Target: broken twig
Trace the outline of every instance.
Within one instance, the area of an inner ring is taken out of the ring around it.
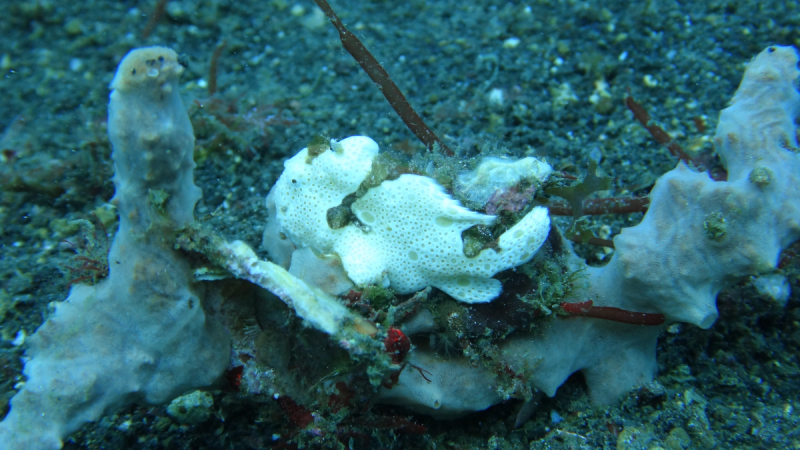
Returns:
[[[432,149],[437,145],[446,156],[454,156],[454,152],[446,146],[424,122],[405,97],[402,92],[392,80],[389,74],[356,36],[347,29],[326,0],[315,0],[316,3],[325,14],[338,31],[344,48],[349,52],[362,68],[379,87],[387,100],[406,125],[427,148]]]

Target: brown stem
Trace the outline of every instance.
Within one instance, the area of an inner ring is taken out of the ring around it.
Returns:
[[[673,155],[678,157],[688,165],[694,164],[696,168],[698,166],[690,155],[686,153],[680,145],[665,131],[657,125],[649,125],[651,118],[645,109],[633,99],[632,95],[628,95],[625,99],[625,103],[628,108],[634,115],[634,116],[658,143],[666,147]]]
[[[593,306],[593,300],[586,300],[588,301],[574,303],[562,302],[560,305],[563,310],[573,316],[578,316],[595,318],[636,325],[644,325],[651,326],[660,325],[665,322],[665,315],[656,313],[646,313],[629,311],[614,307],[598,306]]]
[[[454,152],[446,146],[424,122],[405,97],[402,92],[392,80],[389,74],[356,36],[347,29],[326,0],[314,0],[338,31],[343,46],[369,76],[379,87],[384,96],[406,125],[427,148],[432,149],[437,143],[444,155],[454,156]]]
[[[145,27],[141,33],[141,38],[146,39],[153,31],[163,15],[168,0],[160,0],[155,4],[154,10],[149,19]]]
[[[615,248],[613,240],[604,239],[596,237],[592,237],[585,243],[590,245],[606,247],[614,249]],[[580,237],[576,235],[571,237],[568,237],[568,239],[576,243],[580,243],[580,244],[584,243]]]
[[[226,45],[226,40],[224,40],[218,44],[213,53],[211,58],[209,70],[208,91],[209,96],[214,95],[217,90],[217,81],[218,61],[221,54]]]
[[[595,199],[586,200],[583,204],[582,215],[596,215],[613,213],[618,214],[641,212],[646,212],[649,205],[649,196],[643,196],[641,197],[619,197]],[[572,208],[568,204],[561,202],[554,202],[547,207],[551,215],[564,216],[573,216]]]

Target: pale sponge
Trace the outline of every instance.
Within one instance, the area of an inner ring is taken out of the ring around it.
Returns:
[[[340,206],[348,195],[355,193],[362,181],[369,175],[374,158],[378,153],[378,145],[368,137],[356,136],[332,144],[332,149],[313,157],[304,149],[285,163],[285,171],[277,182],[272,195],[276,206],[276,218],[281,232],[299,247],[309,247],[319,254],[337,253],[350,279],[358,285],[389,284],[399,293],[410,293],[429,286],[437,287],[458,300],[471,303],[491,301],[501,293],[501,283],[491,277],[499,272],[529,261],[544,241],[549,231],[549,217],[545,208],[536,207],[519,222],[500,237],[495,247],[483,250],[473,258],[467,257],[463,250],[462,231],[477,225],[493,225],[495,217],[469,210],[445,192],[443,187],[428,177],[406,174],[372,188],[351,204],[350,209],[359,222],[334,229],[329,223],[329,209]]]
[[[597,268],[589,267],[573,253],[568,256],[569,265],[583,274],[572,287],[565,301],[570,303],[593,299],[593,305],[664,316],[665,323],[686,322],[708,329],[717,318],[716,295],[724,288],[751,274],[775,274],[780,252],[800,238],[800,145],[798,141],[798,120],[800,105],[798,54],[793,47],[768,47],[747,65],[746,72],[730,106],[721,113],[715,137],[716,150],[726,163],[728,181],[714,181],[705,173],[694,172],[681,161],[676,168],[660,177],[650,194],[650,206],[641,224],[623,230],[613,239],[617,250],[608,265]],[[551,396],[575,372],[581,371],[594,404],[609,404],[634,387],[652,380],[658,368],[656,356],[657,340],[663,327],[627,324],[591,317],[555,317],[552,324],[527,332],[516,332],[498,346],[500,356],[493,367],[502,367],[530,387]],[[431,350],[419,347],[409,355],[408,364],[423,367],[433,375],[423,378],[413,371],[404,371],[392,389],[382,390],[380,401],[408,406],[421,412],[448,417],[482,409],[503,399],[509,392],[486,365],[471,367],[463,357],[440,358]],[[513,395],[523,396],[530,391],[517,392]]]
[[[507,158],[485,157],[474,170],[460,174],[457,178],[456,188],[468,199],[484,206],[495,192],[508,190],[522,181],[535,182],[541,182],[547,179],[552,172],[552,167],[544,161],[531,157],[516,160]]]
[[[108,125],[114,163],[116,193],[113,200],[120,214],[120,225],[109,254],[109,277],[94,286],[75,284],[67,298],[30,339],[24,373],[28,380],[11,401],[11,410],[0,425],[0,447],[12,450],[61,448],[63,439],[83,425],[128,404],[162,404],[181,394],[212,384],[224,371],[230,356],[229,338],[223,328],[207,317],[201,290],[195,290],[192,267],[173,247],[171,236],[176,228],[193,222],[193,208],[201,193],[192,181],[194,137],[189,119],[178,91],[178,78],[183,70],[174,51],[161,47],[132,50],[123,60],[111,85]]]

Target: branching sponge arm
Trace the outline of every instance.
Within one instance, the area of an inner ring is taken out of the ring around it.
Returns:
[[[137,233],[143,233],[151,223],[167,220],[180,227],[191,221],[195,203],[201,196],[201,190],[194,185],[192,171],[195,166],[193,159],[194,136],[192,127],[178,91],[178,77],[184,70],[173,51],[158,46],[133,51],[122,61],[112,82],[109,109],[109,135],[114,148],[115,175],[114,180],[117,190],[115,198],[119,208],[134,214],[128,222]]]
[[[173,229],[191,222],[194,205],[201,193],[192,181],[194,135],[178,91],[178,78],[183,70],[174,51],[159,46],[131,51],[123,60],[113,82],[109,113],[109,133],[114,149],[116,203],[120,214],[120,227],[110,251],[110,277],[95,286],[77,285],[30,340],[27,356],[31,358],[23,369],[28,381],[11,401],[11,410],[0,426],[0,441],[5,449],[58,449],[63,439],[84,424],[131,402],[156,404],[166,402],[187,391],[212,384],[226,368],[229,352],[228,338],[220,326],[208,320],[201,299],[193,289],[190,266],[170,245]]]

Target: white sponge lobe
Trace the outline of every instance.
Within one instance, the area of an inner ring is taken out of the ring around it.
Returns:
[[[277,218],[284,233],[299,247],[312,247],[319,253],[330,253],[320,248],[332,249],[333,243],[341,239],[341,234],[348,234],[348,227],[333,230],[327,224],[327,210],[340,205],[345,196],[356,191],[359,185],[370,172],[373,157],[378,154],[379,147],[372,139],[355,135],[340,142],[332,141],[333,150],[326,151],[314,158],[310,158],[307,147],[284,163],[285,171],[276,183],[276,196]]]
[[[383,284],[387,281],[398,293],[411,293],[429,286],[437,287],[458,300],[471,303],[491,301],[501,293],[501,283],[491,277],[499,272],[529,261],[545,240],[549,231],[549,218],[546,208],[536,207],[518,223],[502,235],[494,248],[484,249],[474,257],[467,257],[463,250],[462,231],[477,225],[493,225],[496,217],[469,210],[445,192],[444,188],[431,178],[417,175],[406,174],[370,189],[351,205],[351,211],[364,226],[347,225],[337,229],[331,229],[326,218],[328,209],[339,206],[344,198],[355,191],[369,173],[379,146],[369,138],[356,136],[332,144],[333,149],[310,159],[306,148],[285,163],[285,170],[276,184],[275,200],[281,231],[300,247],[309,247],[319,254],[334,253],[338,255],[347,274],[356,285]]]
[[[531,182],[544,182],[552,172],[552,167],[545,162],[532,157],[528,157],[517,160],[509,158],[485,157],[474,170],[460,174],[457,178],[456,187],[467,199],[481,205],[485,205],[496,191],[504,191],[518,184],[523,180]]]
[[[445,192],[443,188],[431,178],[415,175],[402,175],[396,180],[386,181],[355,202],[351,209],[358,219],[372,229],[366,234],[371,245],[370,253],[383,255],[384,269],[394,289],[402,293],[414,292],[428,286],[437,287],[458,300],[472,303],[490,301],[501,292],[500,282],[490,277],[498,272],[529,261],[546,237],[549,229],[549,219],[545,208],[538,207],[513,228],[502,235],[497,250],[487,248],[472,258],[464,256],[461,232],[476,225],[492,225],[496,218],[466,209]],[[337,249],[351,278],[358,284],[376,281],[357,279],[358,270],[350,270],[350,264],[361,265],[361,260],[345,257],[353,252],[347,248]]]

